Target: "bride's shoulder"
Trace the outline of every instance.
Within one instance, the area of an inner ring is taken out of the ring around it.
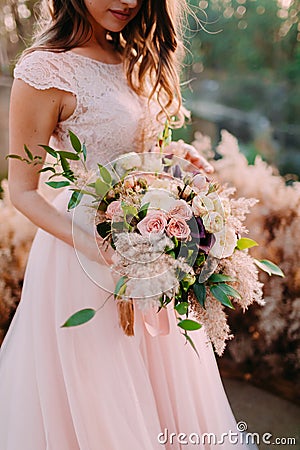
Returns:
[[[71,63],[68,58],[67,52],[51,51],[47,49],[31,49],[24,52],[17,63],[14,70],[14,78],[23,80],[30,85],[38,89],[47,89],[52,87],[70,91],[73,91],[74,80],[72,76]]]

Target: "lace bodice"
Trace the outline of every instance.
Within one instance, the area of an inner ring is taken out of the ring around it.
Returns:
[[[69,51],[61,53],[37,50],[24,56],[17,65],[14,72],[14,77],[22,80],[37,89],[57,88],[74,94],[76,98],[76,107],[72,115],[66,120],[59,122],[56,127],[50,142],[54,148],[65,149],[70,149],[68,130],[72,131],[87,145],[87,164],[89,168],[95,167],[97,163],[105,164],[124,152],[148,150],[155,143],[158,134],[162,127],[156,120],[157,106],[154,101],[148,106],[146,99],[137,95],[128,85],[122,64],[107,64]]]

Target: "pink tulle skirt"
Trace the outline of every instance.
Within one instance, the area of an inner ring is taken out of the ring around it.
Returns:
[[[136,307],[135,337],[125,336],[119,325],[116,305],[112,297],[89,323],[72,329],[60,328],[66,319],[77,310],[91,307],[97,309],[104,303],[108,295],[106,291],[113,288],[114,282],[109,268],[91,262],[106,288],[101,288],[91,280],[79,261],[74,249],[40,229],[32,245],[25,276],[22,298],[0,353],[0,450],[148,450],[213,449],[236,450],[249,448],[244,444],[232,444],[225,437],[224,444],[201,443],[203,433],[212,433],[219,439],[223,433],[237,432],[236,423],[221,382],[214,354],[203,329],[191,333],[201,358],[187,345],[177,326],[177,320],[171,307],[166,310],[170,327],[169,334],[153,336],[146,327],[143,315]],[[57,208],[66,212],[67,192],[62,192],[54,201]],[[155,320],[156,311],[150,312]]]

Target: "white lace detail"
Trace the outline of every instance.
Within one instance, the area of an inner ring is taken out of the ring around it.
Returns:
[[[162,127],[156,120],[157,106],[154,102],[148,108],[146,99],[140,97],[128,86],[122,64],[106,64],[74,53],[70,51],[61,53],[46,51],[35,51],[24,56],[17,65],[14,72],[14,77],[22,80],[37,89],[44,89],[55,88],[73,93],[76,97],[76,109],[67,120],[59,122],[49,143],[55,148],[71,149],[67,130],[73,131],[87,146],[87,164],[89,168],[95,168],[97,162],[104,164],[113,160],[119,155],[125,152],[136,151],[147,151],[155,143],[158,134]]]

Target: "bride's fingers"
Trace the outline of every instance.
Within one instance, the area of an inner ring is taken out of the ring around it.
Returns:
[[[203,157],[199,155],[195,155],[190,157],[189,160],[193,165],[209,174],[214,172],[214,167]]]
[[[112,259],[114,252],[113,248],[110,245],[106,243],[104,245],[103,239],[99,236],[100,237],[97,236],[95,237],[98,249],[100,259],[107,263],[106,264],[110,265],[113,263]]]

